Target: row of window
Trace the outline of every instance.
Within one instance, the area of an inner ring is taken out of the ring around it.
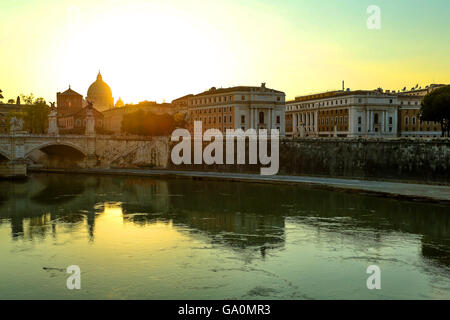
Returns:
[[[348,109],[337,109],[339,110],[334,109],[334,110],[321,111],[320,114],[321,115],[335,114],[335,113],[338,114],[342,114],[348,111]]]
[[[439,131],[437,127],[433,127],[433,130],[431,130],[431,127],[426,127],[425,130],[422,131]],[[411,131],[421,131],[423,130],[419,129],[418,130],[414,128],[411,128]],[[405,131],[409,131],[408,127],[406,127],[402,130]]]
[[[347,125],[348,123],[348,117],[346,116],[342,116],[338,117],[327,117],[323,118],[323,117],[320,118],[320,122],[322,125],[326,125],[331,124],[331,125],[336,124],[340,124],[340,125],[344,124]]]
[[[393,129],[391,125],[388,129],[389,132],[392,132]],[[374,131],[377,132],[379,131],[378,127],[376,127],[375,126]],[[362,130],[360,126],[358,128],[358,132],[362,132]],[[370,129],[369,129],[366,131],[370,132]]]
[[[259,122],[259,124],[264,124],[265,122],[265,117],[264,112],[259,112],[259,118],[258,116]],[[246,119],[245,115],[241,115],[241,124],[245,124],[246,123]],[[276,123],[279,124],[280,124],[281,120],[280,116],[276,116]]]
[[[435,125],[439,124],[435,121],[423,121],[419,119],[419,122],[421,126],[424,122],[426,125],[430,125],[430,123],[433,123]],[[404,119],[405,126],[406,125],[410,124],[409,123],[409,118],[407,115]],[[415,125],[416,123],[416,117],[412,117],[411,120],[412,124]]]
[[[224,102],[233,101],[233,96],[231,95],[227,96],[211,97],[198,99],[190,100],[189,103],[191,105],[198,105],[212,103]]]
[[[216,123],[217,119],[218,123],[222,123],[222,116],[218,116],[216,119],[216,116],[210,116],[208,117],[204,117],[205,124],[206,123]],[[260,112],[259,115],[259,124],[264,124],[265,122],[265,117],[264,112]],[[223,122],[227,124],[227,119],[229,119],[229,123],[232,123],[232,116],[223,116]],[[246,117],[245,115],[241,115],[241,124],[245,124],[246,122]],[[276,123],[279,124],[281,123],[281,119],[279,115],[277,116],[276,117]],[[194,118],[194,121],[202,121],[202,117],[198,117],[200,118]]]
[[[234,107],[218,107],[220,108],[216,108],[200,109],[191,111],[195,114],[210,113],[212,113],[228,112],[232,112],[232,108]]]
[[[334,127],[325,127],[321,128],[322,133],[324,131],[326,131],[330,132],[334,131]],[[342,128],[343,129],[338,131],[346,131],[348,130],[348,126],[345,126]]]
[[[231,94],[230,96],[226,96],[210,97],[198,99],[190,100],[189,103],[191,105],[201,105],[213,103],[218,103],[225,102],[234,101],[233,97]],[[243,95],[240,98],[241,101],[245,101],[247,96]],[[281,97],[277,95],[276,99],[277,101],[281,101]]]
[[[419,102],[417,101],[413,102],[409,101],[408,100],[407,105],[419,105]],[[400,104],[403,105],[404,103],[404,101],[401,101]]]
[[[211,116],[207,117],[204,117],[205,124],[206,123],[210,123],[208,124],[215,123],[216,123],[216,120],[218,120],[218,123],[222,123],[222,116],[218,116],[216,119],[216,116],[211,117]],[[232,116],[226,117],[228,116],[223,116],[223,123],[227,123],[227,119],[229,118],[229,123],[232,123]],[[201,116],[200,118],[194,118],[194,121],[203,121]]]

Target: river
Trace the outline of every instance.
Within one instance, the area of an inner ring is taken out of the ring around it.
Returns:
[[[297,186],[212,181],[170,180],[137,177],[54,174],[35,174],[23,181],[0,181],[0,299],[450,299],[450,211],[447,205],[429,203],[420,203]],[[65,284],[69,275],[65,270],[73,264],[81,269],[81,289],[69,290]],[[380,268],[381,289],[368,290],[366,283],[368,277],[367,268],[373,264]]]

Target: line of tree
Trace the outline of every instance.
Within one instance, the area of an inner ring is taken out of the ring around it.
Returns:
[[[450,85],[446,85],[448,86],[441,87],[430,92],[423,97],[420,113],[420,119],[423,121],[436,121],[440,123],[442,132],[442,137],[450,137]]]
[[[44,98],[35,98],[32,93],[28,95],[21,94],[20,96],[22,101],[25,105],[21,111],[10,112],[8,116],[8,123],[13,116],[24,120],[23,130],[27,131],[33,134],[42,134],[46,132],[48,127],[48,116],[50,112],[50,108],[47,104]]]
[[[183,115],[179,114],[172,115],[168,114],[157,114],[152,112],[148,112],[141,110],[123,115],[121,130],[123,134],[128,134],[146,136],[164,136],[171,135],[176,128],[185,127],[186,123]]]

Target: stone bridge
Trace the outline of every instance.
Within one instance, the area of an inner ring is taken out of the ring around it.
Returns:
[[[22,132],[5,135],[0,135],[0,177],[25,176],[28,166],[37,166],[49,168],[90,168],[97,167],[104,168],[126,166],[143,166],[163,168],[167,166],[169,154],[169,137],[130,137],[91,135],[35,135]]]

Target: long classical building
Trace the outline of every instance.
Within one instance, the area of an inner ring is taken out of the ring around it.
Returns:
[[[285,135],[285,93],[277,90],[267,88],[264,82],[260,87],[242,86],[218,89],[214,87],[209,90],[203,92],[195,95],[189,95],[182,98],[187,99],[189,124],[188,129],[193,132],[194,121],[202,121],[202,132],[213,128],[225,133],[227,129],[241,129],[245,131],[250,128],[255,129],[267,129],[270,134],[270,129],[279,129],[281,137]]]
[[[286,102],[286,122],[289,124],[286,129],[287,135],[303,137],[310,136],[335,137],[378,136],[393,137],[397,135],[397,96],[389,92],[362,90],[352,91],[349,90],[345,91],[334,91],[304,96],[297,97],[292,101]]]
[[[441,136],[441,129],[439,123],[431,121],[421,121],[419,115],[422,99],[429,92],[444,85],[433,84],[423,89],[413,89],[404,92],[378,89],[374,90],[340,90],[296,97],[294,100],[286,102],[286,132],[287,136],[302,137],[395,137],[399,136],[428,137]]]

